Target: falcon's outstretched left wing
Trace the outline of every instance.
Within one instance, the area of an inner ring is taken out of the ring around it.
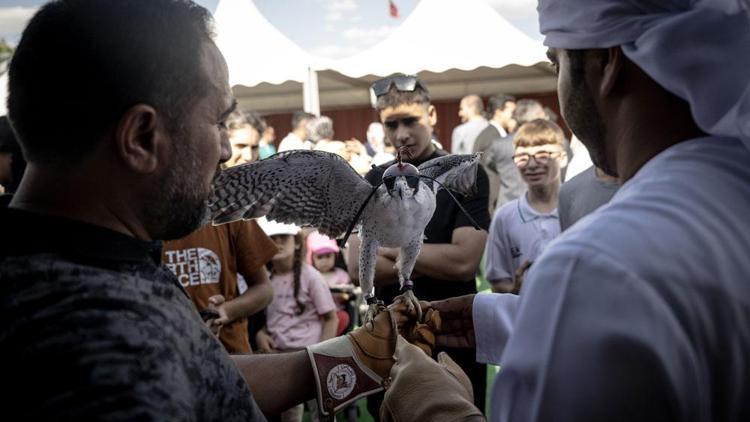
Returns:
[[[471,196],[475,194],[477,190],[476,184],[478,167],[479,166],[481,153],[473,153],[475,154],[455,155],[447,155],[430,160],[421,164],[418,168],[420,175],[431,177],[442,183],[445,188],[465,196]],[[429,185],[431,183],[427,180],[423,180]],[[433,191],[435,187],[433,183]]]
[[[215,184],[215,191],[210,204],[213,223],[220,224],[242,219],[256,218],[265,215],[270,220],[316,227],[320,232],[334,238],[340,236],[346,231],[359,208],[371,192],[372,186],[363,178],[340,156],[322,151],[294,150],[280,153],[261,161],[238,166],[222,171]]]

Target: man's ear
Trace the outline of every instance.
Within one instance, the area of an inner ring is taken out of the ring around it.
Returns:
[[[621,72],[625,58],[624,54],[619,46],[609,48],[604,52],[603,65],[601,72],[600,96],[609,96],[615,89],[622,75]]]
[[[435,126],[437,122],[437,114],[436,109],[434,105],[429,105],[428,108],[427,113],[428,111],[429,122],[431,126]]]
[[[163,123],[159,122],[160,117],[158,112],[151,106],[144,104],[137,104],[128,109],[121,118],[117,127],[115,134],[116,151],[127,167],[138,173],[148,174],[154,172],[158,166],[161,149],[165,147],[164,138]]]

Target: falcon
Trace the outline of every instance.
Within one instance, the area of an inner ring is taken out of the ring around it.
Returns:
[[[409,312],[421,314],[418,302],[412,291],[413,284],[410,277],[423,243],[424,231],[435,210],[437,189],[446,189],[468,197],[476,193],[476,180],[480,154],[442,156],[425,162],[418,167],[402,161],[400,151],[397,161],[386,169],[380,183],[374,186],[357,173],[343,158],[335,154],[322,151],[294,150],[279,153],[264,160],[232,167],[221,172],[214,184],[214,192],[209,204],[212,220],[214,225],[264,216],[270,220],[302,226],[312,226],[331,238],[347,237],[357,225],[361,242],[359,261],[359,281],[369,306],[368,319],[379,303],[375,297],[373,283],[378,247],[401,248],[396,267],[402,292],[406,298]]]

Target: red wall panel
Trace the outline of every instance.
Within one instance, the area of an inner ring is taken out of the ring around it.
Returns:
[[[321,113],[333,119],[336,139],[343,140],[354,138],[365,141],[366,130],[369,123],[378,121],[378,116],[374,109],[369,106],[339,109],[323,109]],[[460,99],[452,100],[441,100],[433,102],[437,111],[438,119],[435,129],[435,133],[446,150],[450,150],[450,140],[453,129],[461,123],[458,114]],[[281,113],[279,114],[271,114],[263,116],[269,124],[276,129],[276,146],[291,129],[291,121],[292,113]],[[520,95],[515,98],[527,98],[538,100],[545,106],[551,108],[559,117],[560,111],[557,96],[555,92]],[[570,132],[560,117],[557,123],[561,125],[569,138]]]

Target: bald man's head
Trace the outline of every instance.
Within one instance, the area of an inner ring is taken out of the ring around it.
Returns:
[[[477,95],[469,95],[462,98],[460,104],[459,115],[461,118],[462,122],[479,118],[483,117],[483,113],[484,109],[482,99]]]

